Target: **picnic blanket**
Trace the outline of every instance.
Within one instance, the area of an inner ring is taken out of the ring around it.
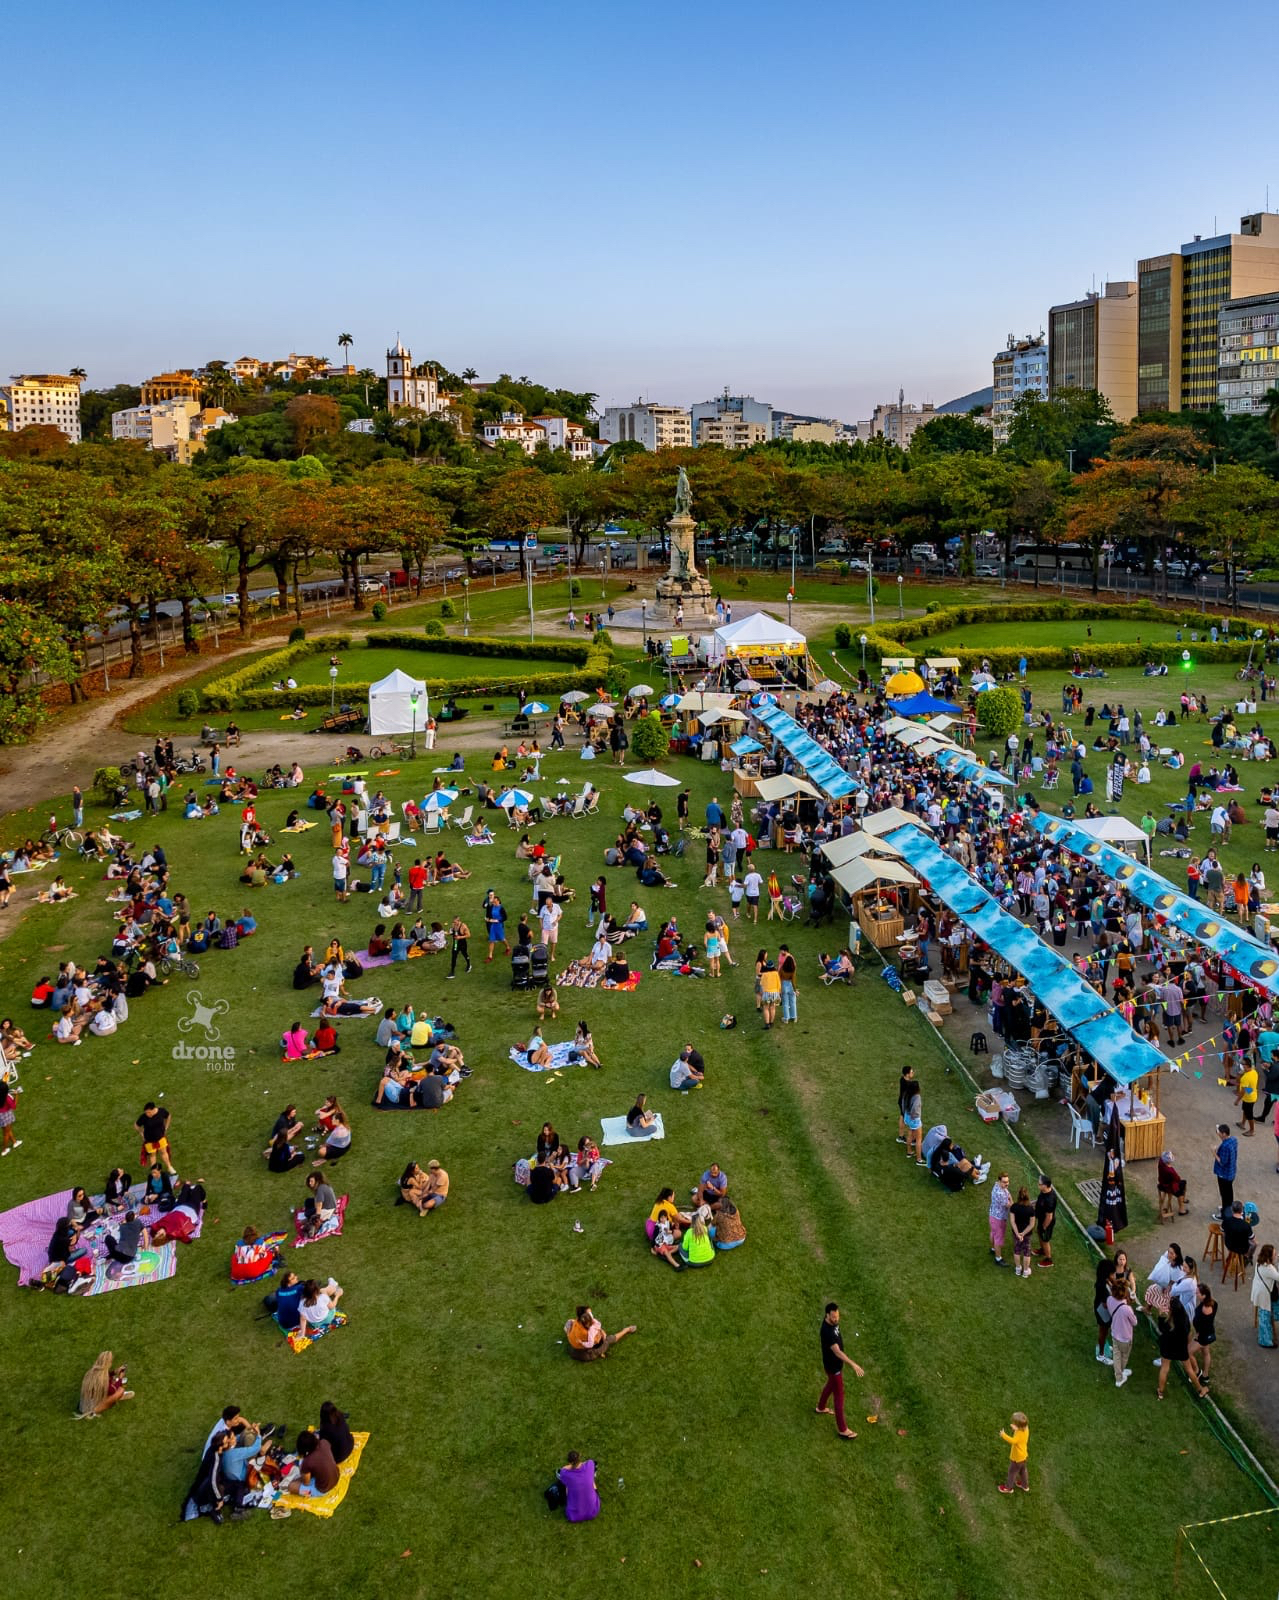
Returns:
[[[275,1504],[293,1510],[303,1511],[325,1518],[330,1518],[344,1499],[351,1481],[359,1466],[363,1449],[371,1436],[368,1432],[353,1432],[354,1447],[351,1454],[339,1467],[339,1481],[335,1488],[325,1494],[313,1497],[284,1492],[277,1496]]]
[[[155,1225],[164,1214],[154,1208],[143,1214],[142,1208],[147,1205],[145,1182],[139,1181],[131,1186],[126,1193],[123,1205],[117,1208],[122,1216],[124,1210],[131,1209],[138,1213],[141,1220],[149,1226]],[[202,1206],[188,1238],[191,1242],[200,1237],[206,1208]],[[98,1222],[81,1236],[92,1241],[98,1230],[105,1231],[114,1225],[109,1222]],[[93,1208],[106,1212],[107,1206],[104,1194],[90,1195],[90,1204]],[[181,1180],[176,1172],[171,1178],[175,1191]]]
[[[622,983],[611,983],[604,981],[604,972],[579,968],[567,969],[556,977],[556,986],[583,989],[598,989],[607,991],[630,992],[638,988],[642,974],[637,970],[632,970],[628,978]]]
[[[331,1320],[322,1328],[303,1331],[307,1325],[300,1324],[298,1329],[286,1334],[286,1340],[293,1353],[303,1353],[328,1332],[346,1325],[348,1321],[347,1315],[336,1311]]]
[[[18,1282],[21,1287],[39,1278],[48,1262],[48,1246],[58,1220],[66,1214],[73,1190],[69,1189],[23,1203],[0,1214],[0,1242],[5,1258],[19,1270]]]
[[[639,1144],[664,1139],[664,1126],[661,1114],[657,1112],[654,1130],[642,1138],[628,1134],[625,1115],[600,1119],[603,1132],[602,1144],[606,1146]]]
[[[577,1049],[572,1041],[550,1045],[551,1061],[549,1066],[543,1067],[531,1064],[526,1053],[511,1047],[508,1053],[510,1058],[517,1066],[534,1073],[557,1070],[568,1066],[585,1064],[580,1054],[576,1060],[570,1059]]]
[[[120,811],[109,814],[109,819],[124,822],[131,822],[140,818],[143,814],[141,809]]]
[[[293,1216],[295,1235],[292,1242],[294,1250],[322,1239],[341,1235],[343,1231],[345,1214],[348,1201],[348,1195],[338,1197],[336,1213],[325,1221],[318,1232],[313,1236],[306,1236],[302,1230],[302,1224],[305,1218],[305,1209],[294,1210]]]
[[[365,968],[386,966],[392,964],[392,959],[390,955],[371,956],[367,949],[353,952],[354,959],[360,962],[361,966]]]
[[[72,890],[55,895],[50,889],[38,892],[37,901],[43,904],[60,904],[78,898],[76,891]]]
[[[314,828],[318,825],[315,821],[300,820],[291,827],[283,827],[280,831],[284,833],[302,833]]]
[[[687,976],[700,978],[706,976],[706,969],[695,965],[685,965],[681,957],[672,957],[653,964],[650,970],[680,976]]]
[[[375,1002],[375,1007],[373,1011],[356,1014],[342,1014],[331,1016],[329,1020],[335,1022],[355,1020],[367,1020],[377,1015],[383,1010],[384,1003],[379,997]],[[321,1018],[324,1014],[322,1003],[309,1014],[314,1018]]]
[[[494,844],[495,840],[491,838],[476,839],[466,835],[463,842],[469,847],[481,846]]]
[[[260,1237],[259,1242],[273,1247],[276,1253],[275,1259],[269,1269],[254,1278],[237,1279],[230,1277],[231,1288],[236,1288],[265,1282],[279,1270],[280,1263],[278,1253],[288,1238],[287,1231],[276,1231]]]
[[[125,1288],[140,1286],[165,1280],[174,1276],[177,1269],[177,1245],[171,1241],[139,1251],[131,1263],[125,1264],[112,1261],[105,1255],[95,1255],[91,1287],[85,1292],[90,1296]]]

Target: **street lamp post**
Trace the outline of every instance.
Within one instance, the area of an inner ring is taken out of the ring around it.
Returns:
[[[898,599],[899,607],[899,620],[904,619],[903,595],[903,575],[899,572],[897,575]]]
[[[873,545],[868,548],[867,592],[869,608],[869,619],[872,626],[875,622],[874,599]]]
[[[642,647],[647,655],[646,616],[646,610],[647,602],[646,598],[641,598],[641,616],[642,638]]]
[[[866,651],[866,647],[868,640],[867,635],[863,632],[859,638],[861,653],[861,665],[863,670],[865,669]]]
[[[419,699],[419,691],[415,686],[410,692],[410,698],[412,718],[411,750],[410,757],[416,757],[416,721]]]
[[[606,560],[602,556],[599,563],[601,578],[601,601],[606,597],[605,577],[606,575]]]
[[[464,594],[464,637],[469,637],[469,625],[470,621],[469,608],[469,578],[463,577],[462,582]]]
[[[534,638],[533,578],[533,572],[532,563],[526,558],[525,566],[526,570],[529,619],[529,634],[531,644]]]
[[[339,669],[335,664],[329,668],[329,673],[331,684],[331,715],[335,710],[336,684]]]
[[[788,628],[791,624],[791,610],[794,598],[793,581],[792,575],[792,586],[787,595],[788,619]]]

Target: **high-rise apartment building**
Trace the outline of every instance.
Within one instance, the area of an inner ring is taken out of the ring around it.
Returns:
[[[934,419],[937,414],[931,401],[918,406],[904,401],[904,391],[899,391],[898,401],[877,405],[867,423],[857,425],[857,438],[880,437],[904,450],[908,450],[915,432]]]
[[[1138,264],[1138,411],[1206,410],[1218,401],[1219,318],[1224,303],[1279,290],[1279,214],[1255,213],[1241,217],[1239,233],[1192,239],[1175,254],[1146,259]]]
[[[83,378],[50,374],[13,375],[9,385],[0,386],[0,415],[4,416],[7,430],[16,432],[33,425],[53,426],[61,431],[72,444],[81,441],[80,408],[80,389]]]
[[[722,411],[715,415],[703,416],[695,420],[695,445],[700,446],[715,445],[727,449],[744,449],[766,441],[770,436],[770,425],[746,419],[740,412]]]
[[[1113,415],[1119,423],[1131,420],[1137,409],[1138,294],[1136,281],[1107,282],[1102,293],[1091,292],[1080,300],[1052,307],[1049,313],[1048,344],[1048,388],[1050,395],[1065,387],[1099,392],[1108,402]]]
[[[721,443],[720,430],[711,428],[703,440],[701,425],[704,421],[716,422],[721,418],[730,419],[727,433],[731,436],[745,424],[757,424],[764,430],[759,437],[766,439],[772,436],[774,412],[770,404],[759,402],[751,395],[731,395],[726,387],[722,394],[708,401],[696,403],[691,407],[691,426],[694,443],[712,442]]]
[[[1010,334],[1005,347],[993,358],[993,386],[992,417],[995,445],[1000,446],[1007,442],[1017,399],[1024,393],[1035,393],[1047,400],[1049,392],[1048,351],[1043,333],[1019,339]]]
[[[1224,302],[1219,315],[1218,402],[1227,414],[1265,416],[1264,397],[1270,389],[1279,388],[1279,295],[1279,290]]]
[[[680,407],[658,405],[638,400],[632,406],[607,407],[600,423],[599,438],[610,444],[634,439],[651,451],[675,447],[690,447],[693,442],[690,412]]]

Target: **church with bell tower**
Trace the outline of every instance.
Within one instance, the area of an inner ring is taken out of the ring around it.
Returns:
[[[411,354],[397,337],[396,345],[387,351],[387,406],[391,413],[404,408],[430,414],[447,409],[447,403],[440,398],[437,369],[428,363],[415,368]]]

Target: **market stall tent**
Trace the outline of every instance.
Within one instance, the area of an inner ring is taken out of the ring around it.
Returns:
[[[1115,846],[1126,854],[1140,857],[1148,866],[1150,861],[1150,840],[1140,827],[1123,817],[1118,815],[1089,819],[1074,819],[1073,826],[1076,831]]]
[[[369,734],[373,736],[423,731],[429,715],[429,704],[424,681],[415,679],[396,668],[385,679],[371,685],[369,691]],[[417,697],[416,709],[413,703],[415,693]]]
[[[716,628],[711,646],[711,660],[720,660],[750,657],[757,658],[773,655],[804,656],[807,652],[807,641],[803,634],[763,612],[757,612],[736,622]]]

